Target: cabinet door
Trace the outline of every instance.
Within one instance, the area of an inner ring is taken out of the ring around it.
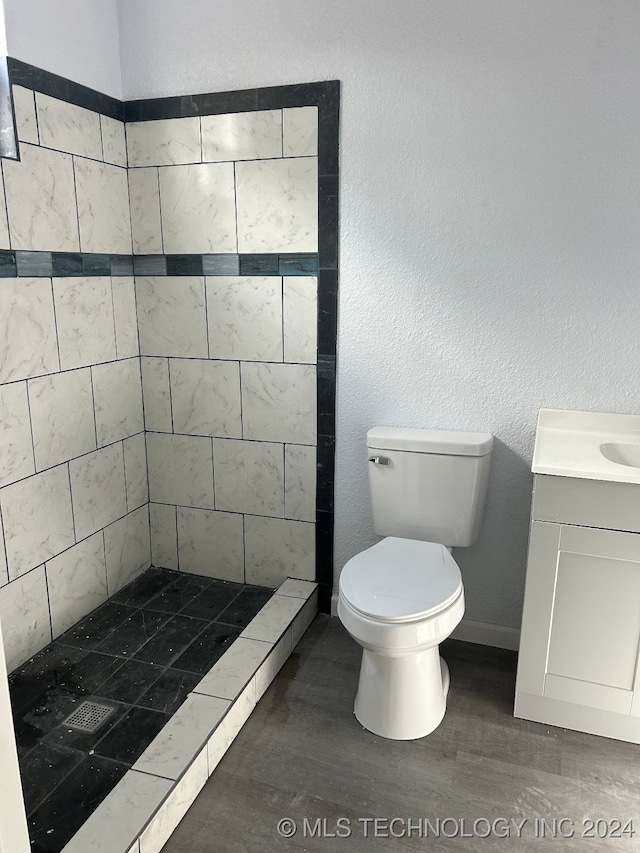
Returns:
[[[533,694],[603,710],[640,716],[640,698],[634,702],[634,691],[640,684],[638,673],[640,638],[640,535],[616,531],[534,522],[531,534],[518,680],[518,689]]]

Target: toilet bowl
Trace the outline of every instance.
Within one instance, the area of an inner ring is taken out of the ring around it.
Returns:
[[[448,550],[441,544],[393,537],[389,537],[357,555],[344,566],[339,582],[338,615],[348,632],[364,649],[354,712],[359,722],[372,733],[391,739],[406,740],[421,738],[431,733],[443,720],[449,683],[449,670],[439,655],[439,644],[454,630],[464,614],[464,592],[459,568]]]
[[[449,686],[449,670],[439,655],[439,646],[463,618],[465,604],[461,573],[449,548],[469,547],[479,536],[487,491],[493,435],[486,433],[376,426],[367,432],[367,457],[374,532],[386,538],[352,558],[344,567],[339,580],[338,615],[349,633],[364,648],[354,712],[359,722],[373,733],[390,739],[407,740],[428,736],[443,720]]]

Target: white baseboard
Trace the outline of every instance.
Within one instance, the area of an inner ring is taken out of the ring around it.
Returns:
[[[511,627],[476,621],[463,618],[461,622],[453,632],[450,638],[462,641],[517,651],[519,647],[520,630]]]
[[[520,631],[515,628],[476,621],[464,618],[451,635],[452,639],[511,650],[518,650],[519,644]],[[331,601],[331,615],[337,617],[337,595],[333,594]]]

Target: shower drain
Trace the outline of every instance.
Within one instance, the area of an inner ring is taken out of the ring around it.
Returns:
[[[62,724],[77,730],[90,733],[94,733],[113,712],[115,708],[90,701],[84,701],[75,711],[64,720]]]

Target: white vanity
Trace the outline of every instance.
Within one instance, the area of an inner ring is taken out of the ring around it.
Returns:
[[[640,743],[640,416],[551,410],[542,409],[539,416],[532,469],[535,474],[527,574],[515,698],[515,716],[531,720],[633,742]]]

